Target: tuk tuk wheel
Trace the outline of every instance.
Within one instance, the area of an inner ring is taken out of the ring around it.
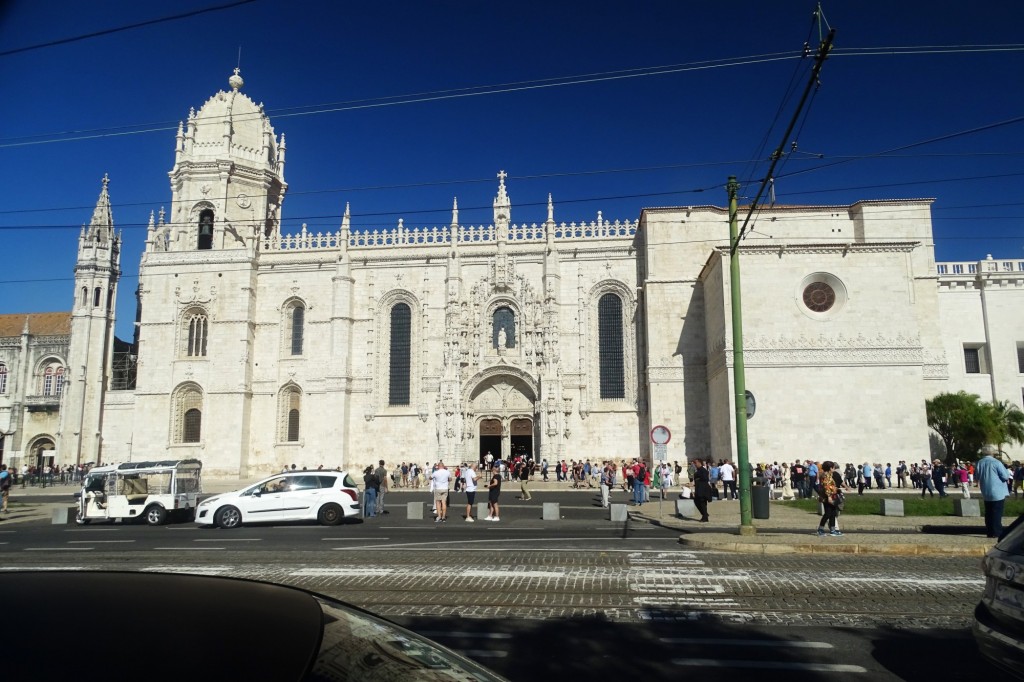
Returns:
[[[86,525],[90,523],[91,519],[85,518],[80,510],[76,512],[75,522],[79,525]]]
[[[153,526],[164,524],[167,518],[167,511],[162,506],[156,505],[152,505],[146,509],[144,516],[147,524]]]

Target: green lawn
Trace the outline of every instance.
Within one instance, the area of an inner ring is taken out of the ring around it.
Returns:
[[[923,498],[919,494],[888,494],[884,497],[892,499],[902,499],[904,503],[904,515],[909,516],[953,516],[954,499],[962,499],[961,495],[950,492],[948,497],[943,498],[927,496]],[[875,494],[860,496],[855,493],[846,495],[846,503],[843,514],[852,515],[880,515],[880,501],[883,496]],[[1015,518],[1024,512],[1024,498],[1011,497],[1007,498],[1004,508],[1004,517]],[[818,503],[816,498],[800,500],[774,502],[817,514]],[[981,498],[972,494],[972,500]]]

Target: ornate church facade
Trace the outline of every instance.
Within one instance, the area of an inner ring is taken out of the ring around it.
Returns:
[[[544,223],[516,225],[506,175],[498,173],[492,225],[462,225],[456,203],[447,227],[368,229],[352,224],[349,208],[334,232],[285,234],[281,228],[286,146],[262,108],[244,94],[237,71],[227,91],[218,92],[178,128],[170,177],[172,209],[151,219],[139,271],[136,380],[132,389],[111,385],[114,308],[120,253],[106,181],[91,224],[81,235],[66,365],[72,369],[62,399],[56,459],[63,462],[196,457],[211,475],[249,477],[291,466],[353,467],[377,461],[473,461],[480,457],[522,454],[547,461],[652,456],[650,433],[655,424],[671,429],[667,459],[734,457],[730,287],[727,210],[713,206],[650,208],[634,219],[557,222],[550,195]],[[860,201],[850,206],[775,206],[758,214],[764,237],[741,244],[746,380],[759,408],[748,426],[751,462],[827,458],[855,462],[923,459],[933,450],[923,401],[938,392],[964,389],[1020,404],[1024,382],[1024,327],[1018,313],[1024,300],[1024,261],[935,264],[929,200]]]

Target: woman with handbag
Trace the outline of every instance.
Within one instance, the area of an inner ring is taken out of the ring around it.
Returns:
[[[833,462],[827,461],[822,463],[821,468],[819,492],[819,499],[824,511],[817,530],[817,536],[826,536],[826,523],[829,528],[828,534],[833,537],[838,537],[844,535],[838,529],[836,523],[838,508],[843,504],[841,488],[842,484],[841,476],[835,471]]]

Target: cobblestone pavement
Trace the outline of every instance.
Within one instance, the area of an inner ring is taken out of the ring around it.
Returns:
[[[440,550],[335,552],[328,562],[307,553],[260,554],[217,553],[211,562],[193,553],[183,563],[167,563],[167,555],[133,554],[131,570],[185,572],[248,578],[293,585],[341,599],[386,616],[454,616],[487,619],[513,618],[532,619],[599,617],[620,623],[714,621],[763,625],[925,628],[961,628],[969,626],[983,583],[976,560],[959,558],[867,557],[772,557],[688,551],[447,549]],[[86,563],[61,562],[65,568],[123,568],[115,554],[105,559],[92,555]],[[830,614],[820,607],[825,589],[835,606]]]

